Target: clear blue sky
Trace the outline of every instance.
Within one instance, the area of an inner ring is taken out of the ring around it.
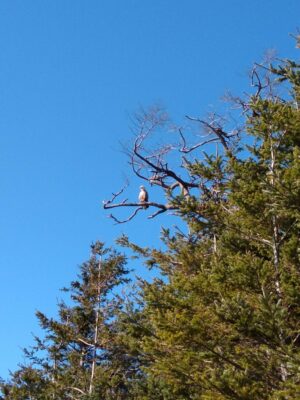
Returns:
[[[1,319],[0,342],[0,375],[6,378],[8,369],[14,370],[18,362],[22,362],[21,348],[32,343],[31,332],[39,332],[34,313],[37,308],[49,315],[55,314],[57,300],[60,296],[59,288],[67,285],[77,272],[77,266],[89,256],[89,244],[98,238],[110,244],[122,232],[128,233],[131,239],[141,244],[155,243],[158,239],[161,224],[168,224],[165,218],[146,222],[148,229],[144,229],[145,216],[141,216],[133,223],[116,227],[100,207],[101,201],[121,186],[124,176],[130,175],[126,158],[120,150],[119,141],[126,141],[131,137],[129,115],[141,105],[146,106],[157,101],[162,102],[177,119],[187,114],[204,115],[211,104],[216,104],[227,89],[240,93],[247,88],[247,72],[253,62],[261,59],[265,50],[276,48],[280,56],[296,58],[297,54],[289,33],[294,32],[299,24],[300,6],[299,0],[278,1],[202,0],[88,0],[1,0],[0,5],[0,267],[0,305]],[[131,196],[136,199],[137,188],[133,186]]]

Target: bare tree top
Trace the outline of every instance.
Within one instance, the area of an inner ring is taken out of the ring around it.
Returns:
[[[130,201],[126,198],[120,199],[128,186],[128,182],[119,190],[113,194],[109,200],[102,201],[104,209],[112,209],[128,207],[134,210],[127,218],[121,220],[113,214],[108,215],[117,223],[125,223],[134,218],[140,212],[150,208],[150,213],[147,218],[153,218],[160,214],[170,211],[176,214],[177,207],[172,200],[179,195],[188,200],[191,191],[203,191],[208,190],[205,180],[192,174],[189,169],[193,159],[199,159],[202,150],[207,146],[213,144],[221,144],[224,156],[231,156],[232,140],[238,136],[239,128],[229,131],[225,130],[226,123],[225,119],[215,113],[210,114],[206,120],[189,116],[185,116],[186,126],[184,127],[172,124],[165,110],[158,107],[152,107],[147,111],[143,110],[134,116],[133,123],[134,138],[131,147],[125,149],[131,169],[138,178],[149,185],[159,187],[164,192],[167,202],[163,204],[151,198],[151,190],[148,202]],[[167,144],[162,141],[157,145],[153,144],[156,136],[162,137],[169,133]],[[175,160],[177,161],[177,165],[173,166]],[[195,137],[192,143],[191,136]]]

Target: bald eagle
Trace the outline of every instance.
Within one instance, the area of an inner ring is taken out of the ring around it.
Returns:
[[[138,198],[140,203],[147,203],[148,201],[148,193],[145,188],[144,186],[140,186],[140,190]],[[143,208],[146,209],[150,206],[147,205],[144,205]]]

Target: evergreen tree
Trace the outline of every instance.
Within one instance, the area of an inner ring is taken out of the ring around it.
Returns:
[[[223,155],[211,156],[186,164],[193,181],[206,182],[200,197],[182,195],[169,198],[188,225],[190,234],[178,233],[172,236],[168,230],[164,230],[164,240],[168,248],[166,252],[137,248],[124,238],[120,241],[146,257],[149,266],[157,266],[167,279],[157,279],[152,283],[142,282],[141,297],[144,304],[142,320],[146,330],[142,332],[138,343],[145,371],[149,379],[161,387],[161,399],[300,399],[300,319],[300,261],[299,257],[300,201],[300,116],[298,108],[300,84],[300,67],[293,62],[287,61],[277,67],[270,66],[265,86],[258,81],[259,90],[252,97],[247,109],[246,138],[235,151],[226,148]],[[274,93],[274,84],[282,84],[286,94],[283,98]],[[140,332],[140,321],[136,327]]]
[[[20,370],[13,374],[10,382],[2,384],[3,399],[65,399],[80,398],[84,399],[93,398],[96,393],[102,397],[120,399],[124,398],[127,392],[124,366],[127,361],[125,356],[116,344],[114,332],[116,315],[122,307],[121,297],[114,292],[116,287],[127,282],[126,276],[125,257],[113,250],[104,248],[103,243],[97,242],[92,247],[92,255],[89,261],[80,266],[80,273],[77,280],[73,281],[70,288],[64,290],[70,293],[72,305],[68,306],[62,301],[58,308],[59,319],[49,318],[40,312],[36,313],[41,326],[45,332],[45,338],[36,338],[36,345],[29,351],[25,351],[30,366],[21,366]]]

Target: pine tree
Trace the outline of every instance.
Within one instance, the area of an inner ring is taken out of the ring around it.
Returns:
[[[61,302],[58,307],[58,319],[46,317],[42,312],[36,312],[40,324],[45,333],[45,337],[41,338],[36,337],[36,345],[31,349],[26,351],[26,355],[30,363],[29,367],[22,366],[12,377],[10,382],[2,385],[3,399],[68,399],[72,398],[81,399],[93,398],[95,394],[110,398],[122,399],[127,392],[124,375],[124,365],[127,361],[118,349],[115,338],[115,323],[116,315],[122,307],[121,297],[114,291],[118,286],[127,282],[126,276],[125,257],[114,250],[104,248],[103,243],[97,242],[92,246],[92,255],[89,261],[83,264],[80,268],[78,279],[72,282],[70,288],[64,290],[70,293],[72,305],[68,306],[65,302]]]
[[[164,232],[164,240],[168,248],[166,252],[139,248],[130,244],[123,238],[123,244],[130,246],[142,256],[146,256],[149,266],[157,266],[166,279],[157,279],[152,283],[142,282],[141,297],[144,305],[142,318],[145,331],[140,333],[139,350],[143,358],[144,369],[149,381],[154,381],[164,399],[294,399],[300,397],[300,319],[300,261],[299,257],[300,201],[300,116],[299,112],[300,66],[287,60],[277,67],[269,66],[265,87],[259,79],[259,89],[248,104],[244,141],[233,151],[225,151],[223,155],[209,155],[202,159],[186,164],[190,174],[195,180],[207,183],[199,199],[195,196],[170,198],[189,227],[189,234]],[[283,86],[284,96],[276,95],[274,84]],[[137,332],[142,330],[137,322]]]

